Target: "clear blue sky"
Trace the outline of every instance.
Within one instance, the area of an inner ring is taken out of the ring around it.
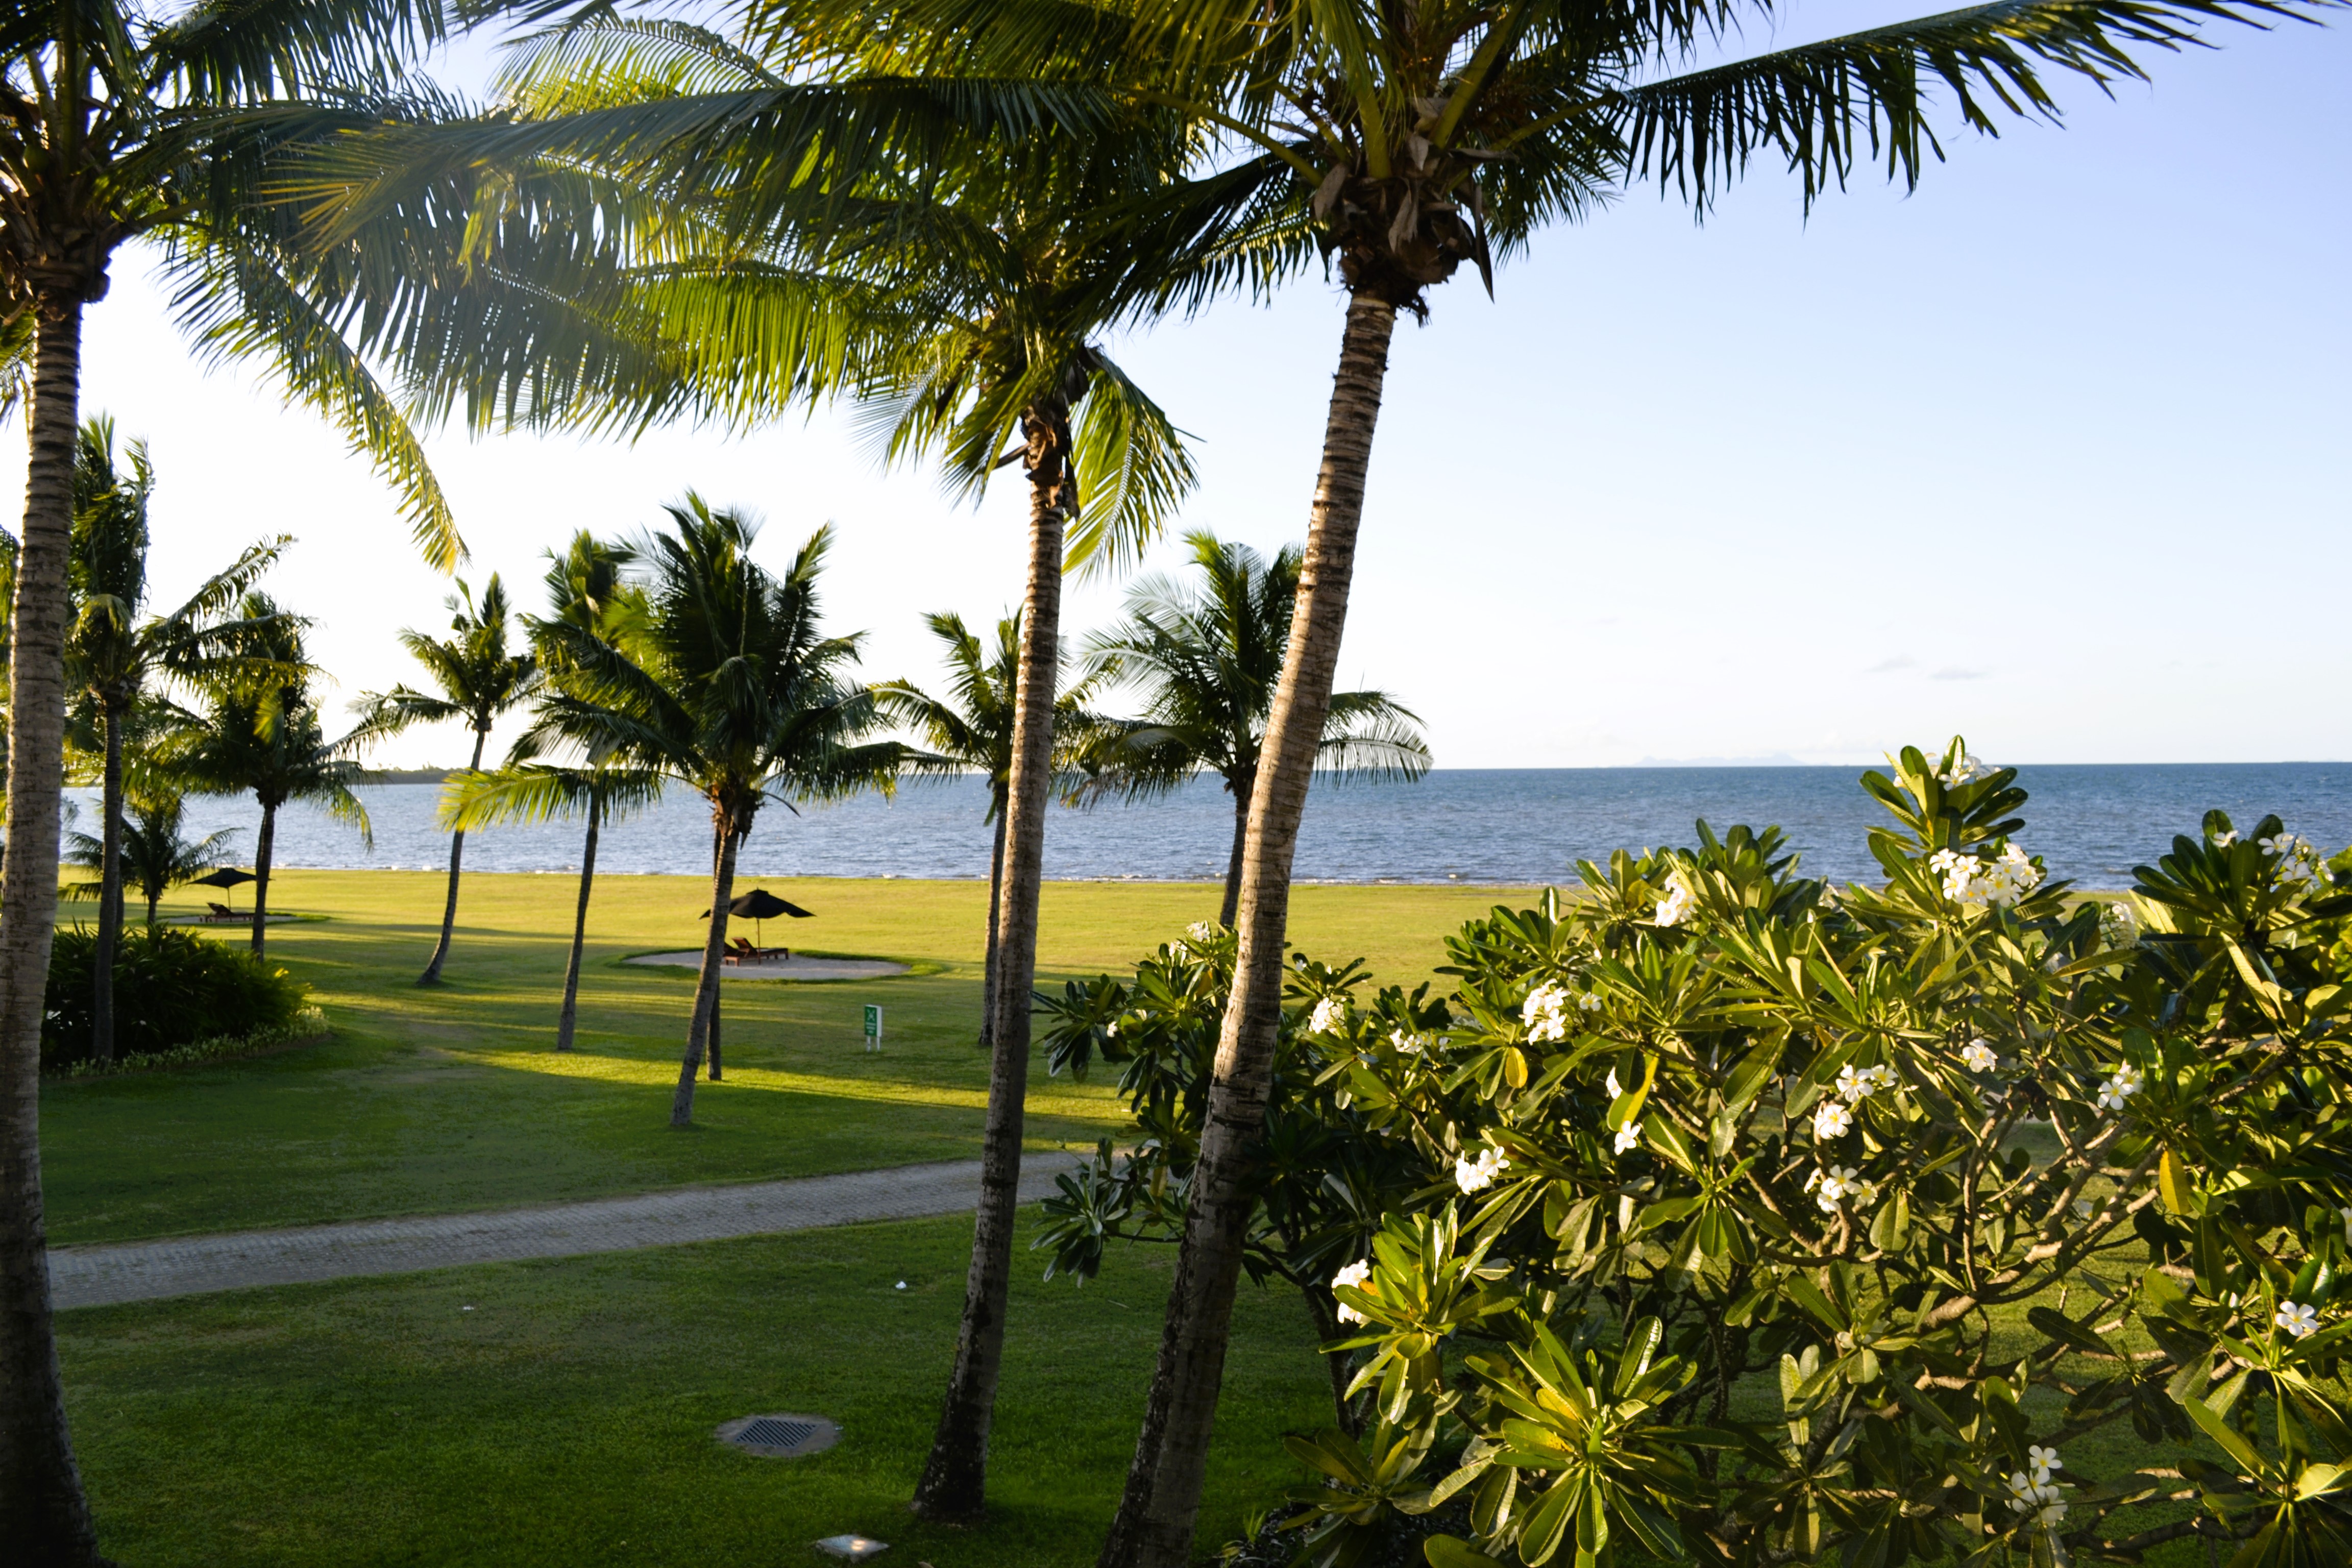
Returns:
[[[1963,731],[1988,759],[2048,762],[2325,759],[2352,757],[2352,649],[2341,601],[2352,558],[2351,140],[2344,132],[2352,28],[2208,29],[2219,48],[2149,57],[2153,86],[2065,87],[2066,127],[2018,124],[1992,142],[1955,131],[1911,197],[1869,174],[1804,216],[1794,181],[1763,167],[1703,226],[1646,190],[1540,243],[1500,275],[1492,304],[1467,277],[1437,291],[1428,326],[1401,328],[1377,449],[1342,680],[1390,689],[1428,718],[1441,766],[1562,766],[1780,754],[1840,763]],[[541,552],[578,528],[632,529],[686,488],[764,513],[774,556],[828,520],[840,531],[829,599],[838,626],[869,628],[871,679],[936,673],[919,611],[991,617],[1018,594],[1023,510],[1016,471],[978,511],[953,508],[922,470],[881,475],[836,415],[732,441],[671,429],[628,447],[560,439],[436,439],[432,450],[474,553],[466,576],[499,570],[535,597]],[[134,251],[91,316],[84,396],[154,448],[159,588],[181,592],[256,535],[285,530],[301,540],[274,586],[321,622],[316,647],[349,694],[408,678],[395,629],[438,624],[446,583],[417,563],[385,492],[323,426],[245,373],[197,370]],[[1237,300],[1118,346],[1118,355],[1198,437],[1204,484],[1181,521],[1266,547],[1303,536],[1340,314],[1336,289],[1307,279],[1265,310]],[[1778,36],[1790,42],[1897,18],[1899,9],[1840,1],[1787,12]],[[1116,611],[1118,584],[1092,583],[1069,596],[1067,626],[1080,632]],[[461,758],[462,737],[422,732],[384,753],[394,763]],[[21,446],[7,443],[8,487],[21,484]]]

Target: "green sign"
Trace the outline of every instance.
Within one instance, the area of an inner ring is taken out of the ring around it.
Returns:
[[[864,1029],[867,1048],[878,1050],[882,1035],[883,1020],[883,1008],[878,1005],[868,1004],[864,1006]]]

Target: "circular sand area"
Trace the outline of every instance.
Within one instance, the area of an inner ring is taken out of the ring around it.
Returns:
[[[809,957],[796,954],[789,958],[768,958],[754,962],[725,963],[721,978],[752,980],[835,980],[876,978],[908,973],[910,965],[885,960],[845,958]],[[628,963],[698,970],[704,956],[699,949],[640,955],[625,960]]]

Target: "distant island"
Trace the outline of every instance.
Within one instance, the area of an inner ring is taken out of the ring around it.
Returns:
[[[425,767],[412,769],[371,770],[365,778],[367,784],[441,784],[463,770],[455,768]]]

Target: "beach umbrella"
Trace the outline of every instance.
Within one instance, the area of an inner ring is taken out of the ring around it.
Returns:
[[[218,888],[226,892],[239,885],[258,879],[253,873],[232,868],[224,868],[199,878],[192,879],[190,884]]]
[[[754,919],[755,924],[755,944],[763,945],[763,921],[769,918],[813,918],[813,912],[782,899],[762,889],[756,888],[732,900],[729,906],[731,916]],[[709,919],[709,911],[706,909],[700,918]]]

